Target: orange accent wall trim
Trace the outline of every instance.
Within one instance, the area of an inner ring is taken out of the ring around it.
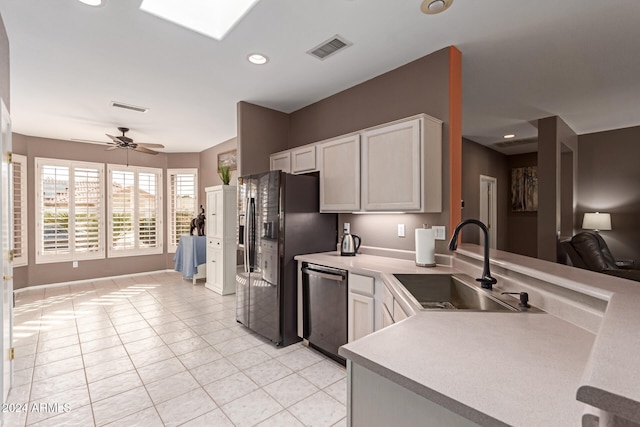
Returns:
[[[460,51],[454,46],[450,46],[449,51],[449,127],[450,193],[450,234],[462,218],[462,209],[461,205],[462,197],[462,56]]]

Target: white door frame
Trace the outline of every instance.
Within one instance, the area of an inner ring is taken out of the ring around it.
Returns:
[[[1,156],[0,183],[0,247],[2,252],[0,256],[0,271],[2,275],[2,302],[0,310],[2,321],[3,338],[0,345],[1,353],[2,376],[0,382],[0,386],[2,390],[3,404],[6,400],[12,382],[13,366],[13,360],[11,352],[13,341],[13,267],[10,252],[13,240],[12,189],[11,185],[12,179],[10,155],[12,149],[11,136],[11,122],[9,114],[3,100],[0,98],[0,120],[1,124],[0,135],[0,152]]]
[[[495,249],[497,241],[497,178],[484,175],[480,175],[480,205],[479,214],[480,220],[488,227],[490,248]],[[484,246],[484,236],[482,232],[480,235],[480,244]]]

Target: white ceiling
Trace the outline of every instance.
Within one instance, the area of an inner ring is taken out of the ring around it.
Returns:
[[[73,0],[0,0],[0,12],[7,28],[11,52],[11,114],[15,133],[67,140],[74,138],[108,142],[105,133],[117,134],[117,126],[131,127],[129,134],[135,141],[165,144],[164,152],[198,152],[236,136],[236,102],[244,100],[288,113],[447,46],[456,45],[463,55],[463,135],[484,145],[503,140],[501,135],[514,132],[518,138],[535,137],[537,130],[530,122],[552,115],[559,115],[579,134],[640,125],[640,0],[551,0],[455,0],[450,9],[439,15],[425,15],[420,12],[420,0],[261,0],[221,42],[211,39],[138,10],[142,0],[105,0],[105,6],[94,8]],[[322,62],[304,53],[337,33],[354,45]],[[138,113],[110,107],[111,100],[151,108],[148,113]],[[271,60],[264,66],[251,65],[245,58],[254,51],[266,54]]]

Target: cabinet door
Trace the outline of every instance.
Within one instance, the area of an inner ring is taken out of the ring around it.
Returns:
[[[270,170],[281,170],[284,172],[289,173],[291,172],[291,168],[290,164],[291,160],[291,154],[288,150],[287,152],[275,153],[270,156]]]
[[[394,324],[394,320],[388,309],[388,307],[384,304],[381,305],[382,309],[382,328],[384,328],[393,324]]]
[[[317,170],[316,163],[316,148],[314,145],[309,147],[304,147],[297,149],[291,150],[291,169],[292,173],[296,173],[311,172]]]
[[[349,292],[348,301],[348,342],[350,342],[374,332],[374,298],[370,296],[361,295],[353,292]]]
[[[212,245],[207,245],[207,270],[206,287],[221,294],[224,286],[224,270],[223,265],[224,257],[222,248],[218,248]]]
[[[215,238],[223,238],[223,232],[224,218],[223,191],[211,191],[206,194],[207,199],[206,214],[207,218],[206,231],[207,236]]]
[[[358,134],[318,144],[320,169],[320,212],[350,212],[360,210],[360,139]]]
[[[407,318],[408,316],[406,313],[398,303],[398,302],[394,300],[393,310],[395,323],[396,322],[398,322],[402,320]]]
[[[421,207],[421,133],[420,118],[383,127],[364,132],[362,138],[362,209],[368,211],[419,211]]]

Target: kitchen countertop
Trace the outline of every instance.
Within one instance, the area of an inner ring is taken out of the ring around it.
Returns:
[[[640,371],[640,335],[632,325],[640,325],[640,284],[621,279],[518,255],[491,250],[492,265],[538,279],[551,281],[564,288],[606,301],[606,308],[596,334],[551,314],[472,312],[451,312],[411,310],[417,315],[341,347],[339,354],[479,424],[503,423],[513,425],[579,425],[583,414],[593,412],[584,402],[621,415],[636,422],[640,421],[640,389],[636,380]],[[356,273],[374,275],[395,289],[394,296],[405,296],[392,273],[457,273],[465,263],[464,259],[482,259],[482,247],[466,244],[460,246],[454,255],[452,267],[420,268],[412,261],[367,255],[341,257],[335,252],[299,256],[295,259],[346,269]]]

